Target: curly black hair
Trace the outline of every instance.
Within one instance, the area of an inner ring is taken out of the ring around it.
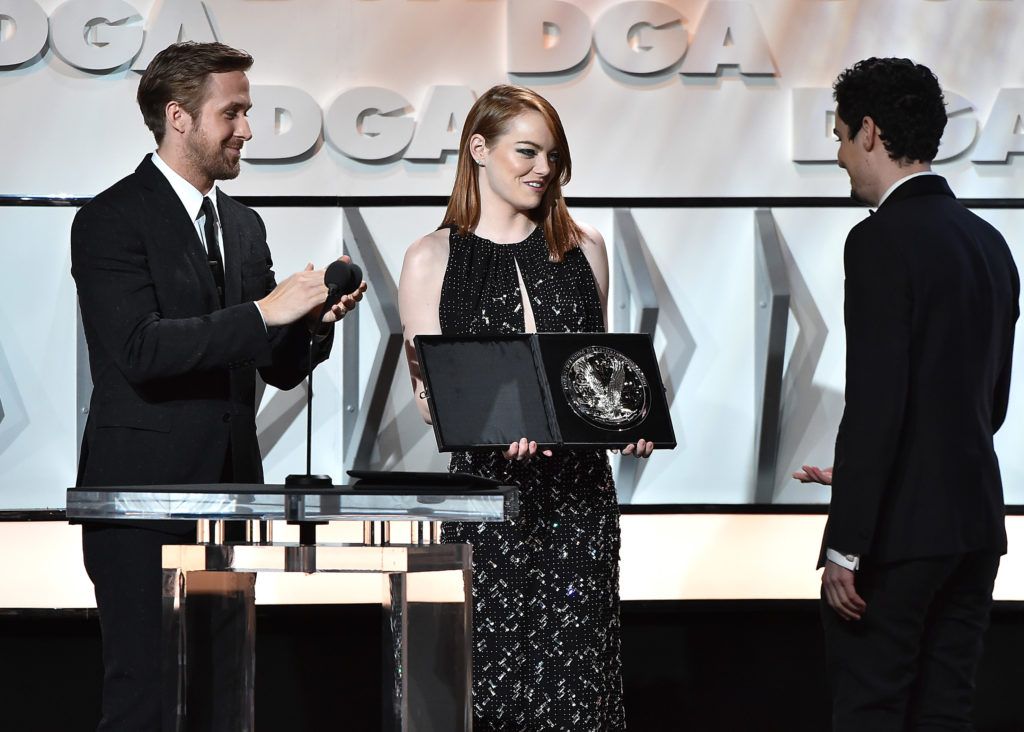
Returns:
[[[891,159],[930,163],[935,158],[947,119],[943,95],[937,79],[929,68],[908,59],[872,57],[861,61],[841,73],[833,86],[838,115],[849,128],[849,138],[853,140],[865,117],[871,117],[879,129],[881,139]]]

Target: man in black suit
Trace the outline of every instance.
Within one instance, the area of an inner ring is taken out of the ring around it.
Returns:
[[[318,363],[330,352],[332,324],[357,304],[365,283],[318,319],[327,294],[323,271],[307,267],[276,285],[264,224],[257,214],[216,189],[213,183],[238,176],[242,146],[251,136],[246,116],[251,106],[247,77],[252,57],[221,44],[176,43],[156,56],[139,82],[138,103],[159,147],[133,173],[94,198],[76,216],[71,233],[72,271],[77,286],[94,387],[80,458],[78,486],[263,482],[255,425],[255,378],[257,371],[267,383],[286,390],[300,384],[309,366],[311,334],[317,331],[313,356]],[[86,569],[94,583],[102,631],[105,672],[102,729],[135,732],[160,729],[161,546],[195,539],[193,524],[166,522],[133,525],[88,524],[82,528]]]
[[[974,677],[992,601],[993,582],[1006,544],[1002,487],[992,436],[1006,418],[1015,323],[1018,316],[1019,278],[1008,247],[999,231],[958,203],[945,180],[929,170],[947,120],[942,93],[933,72],[906,59],[871,58],[841,73],[835,84],[838,160],[850,177],[854,197],[878,209],[851,230],[845,245],[847,366],[846,405],[836,443],[834,470],[807,466],[794,477],[832,484],[832,499],[822,547],[822,607],[835,732],[971,729]]]

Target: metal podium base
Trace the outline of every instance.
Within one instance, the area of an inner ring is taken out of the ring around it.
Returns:
[[[220,732],[250,732],[254,729],[255,587],[259,572],[294,572],[307,575],[329,573],[373,573],[380,577],[380,601],[385,611],[383,663],[386,678],[381,729],[386,732],[467,731],[471,729],[471,548],[465,545],[445,544],[372,546],[268,544],[165,546],[163,554],[163,582],[165,665],[164,731],[175,732],[216,729]],[[338,663],[353,663],[352,659],[340,658]]]

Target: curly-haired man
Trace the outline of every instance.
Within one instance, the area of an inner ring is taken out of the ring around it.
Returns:
[[[1015,322],[1018,316],[1019,278],[1009,249],[998,231],[958,202],[944,179],[931,171],[947,119],[938,80],[928,68],[906,59],[870,58],[841,73],[835,84],[838,161],[850,177],[853,196],[878,210],[851,230],[845,245],[847,366],[846,405],[837,439],[833,471],[807,466],[794,477],[832,484],[832,499],[822,547],[822,614],[833,703],[833,731],[972,730],[971,717],[975,673],[992,600],[993,583],[1006,543],[1002,486],[992,437],[1006,416]]]

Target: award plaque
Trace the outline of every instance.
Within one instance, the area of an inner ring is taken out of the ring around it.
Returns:
[[[647,380],[639,366],[622,352],[605,346],[589,346],[574,353],[566,360],[562,368],[561,385],[565,399],[577,415],[594,426],[620,431],[643,421],[650,407],[650,391]]]
[[[620,448],[641,438],[654,442],[658,449],[675,447],[676,443],[662,381],[650,336],[644,334],[546,333],[491,336],[416,336],[415,343],[439,451],[505,447],[525,436],[543,447]]]

